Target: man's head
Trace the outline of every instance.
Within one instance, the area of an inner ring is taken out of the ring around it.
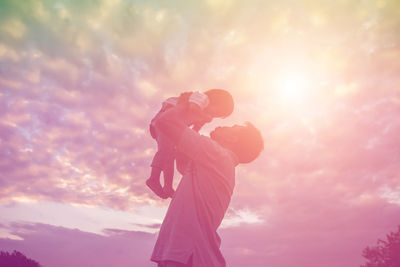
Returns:
[[[264,143],[261,134],[258,129],[254,127],[251,123],[247,123],[243,126],[239,125],[235,125],[230,127],[218,127],[210,133],[210,137],[217,142],[222,146],[230,150],[235,153],[239,160],[239,163],[248,163],[252,161],[257,158],[264,147]]]
[[[230,115],[233,111],[234,107],[234,103],[232,95],[227,91],[222,89],[212,89],[205,92],[203,93],[207,95],[207,96],[210,102],[208,106],[205,108],[205,112],[209,114],[212,117],[217,117],[224,118]]]

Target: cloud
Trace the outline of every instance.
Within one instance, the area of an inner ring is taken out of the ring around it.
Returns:
[[[161,223],[146,224],[142,224],[134,223],[135,227],[136,226],[152,229],[157,229],[157,230],[161,227]]]
[[[333,208],[327,203],[316,203],[311,207],[303,205],[302,209],[290,207],[281,209],[284,214],[272,218],[282,218],[277,221],[273,219],[266,224],[248,224],[238,228],[225,228],[221,230],[223,254],[227,256],[228,265],[241,266],[247,263],[253,266],[264,266],[268,264],[272,266],[290,266],[294,265],[305,266],[357,266],[364,262],[361,256],[361,252],[366,246],[374,243],[377,238],[394,229],[389,221],[399,221],[399,207],[382,202],[378,204],[372,203],[364,204],[357,208],[337,207]],[[382,216],[374,216],[379,210],[383,212]]]
[[[101,235],[84,232],[77,229],[71,229],[44,224],[20,224],[15,223],[9,226],[9,228],[13,235],[20,236],[23,240],[0,239],[0,245],[1,249],[10,251],[15,249],[34,259],[44,266],[114,266],[152,266],[149,260],[151,253],[151,246],[155,240],[155,236],[144,232],[124,231],[116,229],[108,229],[104,231],[105,235]]]
[[[264,222],[257,213],[254,212],[249,209],[242,209],[236,210],[232,208],[229,208],[227,212],[221,225],[221,228],[237,227],[243,224],[260,224]]]
[[[222,241],[222,251],[229,266],[238,267],[246,263],[252,266],[264,266],[268,264],[275,266],[289,266],[295,264],[311,266],[353,266],[362,264],[361,251],[368,245],[375,243],[376,239],[394,229],[388,220],[399,221],[399,207],[384,201],[377,203],[372,201],[355,204],[358,208],[348,208],[337,204],[329,206],[328,202],[321,208],[321,204],[315,203],[313,207],[305,207],[300,210],[293,211],[292,207],[284,207],[284,215],[273,218],[267,222],[241,224],[240,227],[225,227],[219,230]],[[152,266],[149,260],[150,255],[155,242],[156,234],[112,228],[106,228],[99,234],[88,233],[80,230],[39,223],[18,222],[18,223],[3,224],[2,228],[7,230],[14,239],[6,238],[0,238],[0,249],[9,250],[17,249],[45,266],[89,266],[93,263],[97,266],[108,266],[113,263],[122,266]],[[140,224],[139,227],[159,227],[159,224]],[[379,211],[382,216],[375,216]]]

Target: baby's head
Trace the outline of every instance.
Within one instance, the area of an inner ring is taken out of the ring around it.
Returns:
[[[233,111],[234,107],[234,103],[232,95],[229,92],[225,90],[219,89],[212,89],[205,92],[203,93],[208,96],[209,102],[208,106],[205,108],[204,112],[205,112],[212,117],[217,118],[215,117],[224,118],[230,115]]]

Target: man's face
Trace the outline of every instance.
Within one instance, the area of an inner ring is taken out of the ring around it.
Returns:
[[[240,131],[244,126],[236,125],[229,127],[228,126],[220,127],[215,128],[210,134],[210,137],[214,140],[220,143],[232,143],[236,142]]]
[[[204,113],[205,113],[209,116],[213,118],[225,118],[220,114],[224,114],[224,112],[221,108],[221,107],[213,105],[209,105],[204,109]]]

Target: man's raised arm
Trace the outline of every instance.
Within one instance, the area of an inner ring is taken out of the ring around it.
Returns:
[[[157,120],[155,124],[159,129],[161,131],[175,144],[178,144],[181,137],[185,129],[189,127],[186,125],[190,115],[184,112],[184,108],[178,105],[178,106],[169,109],[162,114]]]

